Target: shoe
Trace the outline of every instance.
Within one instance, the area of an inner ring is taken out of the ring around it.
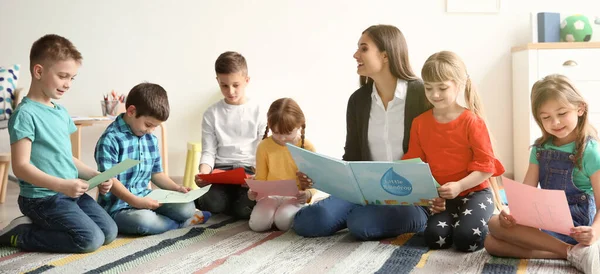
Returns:
[[[31,224],[32,222],[30,218],[26,216],[20,216],[11,221],[7,226],[0,231],[0,246],[11,246],[16,247],[17,243],[17,239],[20,233],[24,227],[24,225]]]
[[[196,213],[189,219],[185,222],[184,227],[196,225],[200,224],[204,224],[212,215],[210,212],[206,211],[196,211]]]
[[[576,268],[586,274],[600,273],[600,245],[597,240],[597,242],[589,246],[581,244],[578,244],[572,247],[567,253],[567,260]]]

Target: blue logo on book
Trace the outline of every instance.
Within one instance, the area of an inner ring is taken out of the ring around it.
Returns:
[[[380,181],[381,187],[387,192],[393,195],[401,196],[405,196],[411,194],[413,189],[411,183],[405,178],[394,172],[392,167],[388,169],[382,177]]]

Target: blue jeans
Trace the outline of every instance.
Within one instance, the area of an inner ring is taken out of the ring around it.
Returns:
[[[32,224],[24,225],[24,229],[17,240],[17,247],[28,251],[70,253],[85,253],[94,251],[100,247],[113,241],[117,235],[117,226],[105,210],[101,208],[95,200],[86,194],[78,198],[71,198],[61,193],[43,198],[26,198],[19,195],[18,202],[21,212],[32,220]]]
[[[329,236],[344,228],[348,228],[351,234],[358,239],[363,240],[373,240],[392,237],[405,233],[422,231],[425,227],[428,217],[427,210],[422,207],[416,206],[357,205],[335,197],[331,196],[312,205],[304,207],[297,213],[294,219],[293,227],[297,234],[306,237],[316,237]]]
[[[187,203],[174,203],[164,204],[155,210],[145,209],[127,209],[116,212],[113,217],[118,227],[119,233],[134,235],[148,235],[159,234],[164,232],[182,227],[186,221],[192,217],[195,213],[195,207],[193,202]]]

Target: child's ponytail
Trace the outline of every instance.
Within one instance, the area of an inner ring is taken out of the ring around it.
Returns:
[[[471,79],[467,73],[465,84],[465,90],[464,94],[466,105],[467,103],[467,108],[477,115],[478,116],[482,118],[484,118],[483,104],[482,103],[478,93],[477,92],[472,84],[472,83]]]
[[[304,148],[305,138],[305,131],[306,125],[304,124],[302,124],[301,131],[301,148]]]
[[[267,124],[265,131],[263,138],[262,137],[263,140],[267,138],[268,137],[269,127]]]

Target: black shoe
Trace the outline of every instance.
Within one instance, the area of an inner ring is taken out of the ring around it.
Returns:
[[[20,233],[24,226],[25,225],[33,223],[30,218],[26,216],[20,216],[11,221],[7,226],[0,231],[0,246],[11,246],[16,247],[17,243],[17,239]]]

